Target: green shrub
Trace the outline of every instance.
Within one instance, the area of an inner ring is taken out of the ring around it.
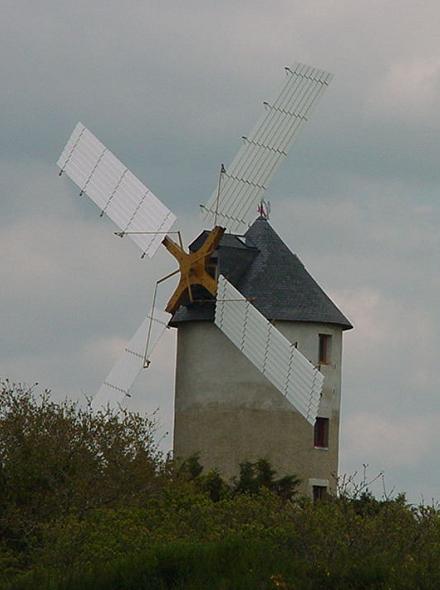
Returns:
[[[47,392],[38,397],[33,390],[5,383],[0,390],[0,590],[51,590],[234,589],[308,590],[321,589],[427,590],[440,588],[440,512],[436,507],[410,506],[403,495],[378,501],[366,489],[316,503],[296,495],[297,480],[293,475],[278,479],[267,460],[243,464],[236,482],[225,482],[216,471],[205,473],[196,456],[181,464],[161,455],[154,442],[154,421],[129,412],[96,414],[68,402],[54,403]]]

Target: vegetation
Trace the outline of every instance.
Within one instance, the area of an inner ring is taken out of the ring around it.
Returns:
[[[315,504],[297,494],[298,481],[294,476],[278,479],[268,462],[244,463],[235,482],[225,482],[217,472],[205,473],[196,456],[181,464],[160,453],[155,443],[155,421],[129,412],[95,414],[70,402],[55,403],[47,392],[38,395],[34,390],[5,382],[0,388],[0,589],[5,590],[58,590],[253,589],[432,589],[440,587],[440,511],[435,507],[407,505],[403,495],[377,500],[364,487],[348,493],[345,487],[338,496]]]

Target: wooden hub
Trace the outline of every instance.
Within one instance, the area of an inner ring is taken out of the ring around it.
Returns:
[[[180,275],[180,281],[166,308],[167,312],[174,314],[184,301],[193,301],[192,286],[199,285],[203,287],[211,294],[215,297],[217,290],[217,281],[208,271],[208,267],[211,256],[216,249],[226,229],[216,225],[209,233],[204,243],[197,251],[188,253],[183,250],[184,249],[166,235],[162,243],[167,249],[176,259],[179,265]]]

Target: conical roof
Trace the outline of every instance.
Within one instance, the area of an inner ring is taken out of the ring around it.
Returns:
[[[266,219],[259,217],[245,234],[246,244],[257,248],[259,253],[239,282],[237,287],[245,297],[255,297],[254,304],[268,320],[278,320],[312,322],[337,324],[346,329],[352,328],[352,325],[321,288],[308,272],[298,257],[290,251]]]
[[[260,217],[252,225],[241,240],[238,236],[225,235],[219,245],[217,253],[219,270],[245,297],[253,298],[253,304],[268,320],[279,320],[335,324],[344,329],[349,329],[353,326],[320,287],[307,271],[298,257],[290,251],[265,218]],[[192,305],[178,309],[170,325],[176,325],[182,321],[213,320],[213,305]],[[206,231],[196,239],[191,248],[198,249],[206,237]]]

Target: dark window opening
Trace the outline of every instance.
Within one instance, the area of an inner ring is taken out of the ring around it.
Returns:
[[[329,419],[327,418],[317,417],[315,422],[314,429],[314,446],[321,448],[328,448],[329,440]]]
[[[319,334],[319,363],[324,364],[329,364],[331,356],[331,336],[326,334]]]
[[[320,501],[326,498],[327,496],[327,486],[315,485],[313,487],[313,501],[315,502]]]

